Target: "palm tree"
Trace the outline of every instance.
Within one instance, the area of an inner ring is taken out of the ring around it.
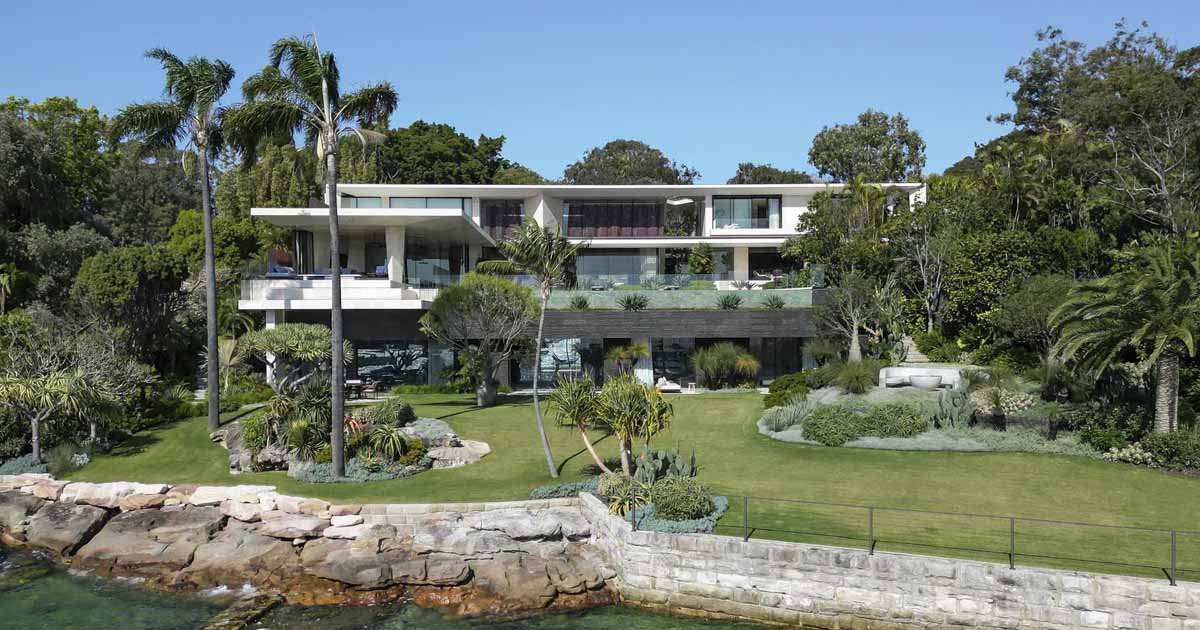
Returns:
[[[13,282],[17,272],[15,264],[11,263],[0,265],[0,315],[4,315],[6,311],[6,302],[9,295],[11,295]]]
[[[387,81],[344,94],[340,90],[340,73],[333,53],[322,52],[314,35],[306,38],[292,37],[277,40],[270,50],[268,65],[243,83],[244,102],[228,114],[230,133],[247,163],[253,164],[259,142],[266,137],[302,133],[324,166],[330,237],[331,281],[331,443],[335,476],[342,477],[345,472],[344,432],[344,340],[341,297],[341,257],[337,208],[338,150],[341,138],[356,135],[365,147],[382,139],[384,135],[368,128],[385,123],[397,104],[397,93]]]
[[[185,170],[198,162],[201,187],[200,210],[202,214],[205,246],[204,273],[206,293],[207,354],[214,357],[218,351],[217,312],[217,295],[209,170],[209,160],[215,158],[225,145],[222,122],[226,109],[219,105],[235,74],[233,68],[223,60],[212,61],[203,57],[192,57],[184,61],[165,49],[147,51],[146,56],[159,62],[166,75],[164,94],[167,100],[129,105],[120,111],[113,121],[113,135],[119,138],[133,137],[141,142],[139,152],[143,155],[156,151],[176,149],[179,142],[184,140],[191,149],[184,153]],[[218,374],[216,363],[211,363],[207,369],[208,409],[208,429],[213,432],[219,428]]]
[[[581,437],[586,449],[599,469],[607,474],[612,472],[597,453],[586,431],[602,421],[599,414],[600,398],[594,382],[586,376],[577,378],[560,377],[556,387],[547,397],[549,404],[555,411],[556,418],[561,426],[575,428]]]
[[[1135,264],[1126,270],[1072,289],[1066,301],[1051,313],[1050,322],[1060,337],[1053,352],[1098,376],[1126,349],[1135,349],[1156,372],[1155,431],[1172,432],[1177,426],[1180,360],[1183,356],[1196,357],[1196,335],[1200,321],[1200,248],[1193,241],[1154,246],[1141,251]]]
[[[619,373],[627,373],[632,370],[637,361],[651,356],[650,351],[646,344],[638,343],[630,343],[630,344],[612,347],[605,356],[606,360],[615,364]]]
[[[476,266],[480,272],[506,274],[519,273],[531,275],[538,288],[541,304],[535,343],[533,374],[533,397],[537,427],[551,477],[557,479],[558,473],[546,433],[539,398],[540,363],[545,314],[553,288],[568,283],[568,274],[573,268],[575,259],[580,252],[587,247],[586,243],[573,244],[566,238],[548,228],[540,227],[533,219],[524,223],[510,236],[498,243],[497,247],[507,260],[483,262]]]

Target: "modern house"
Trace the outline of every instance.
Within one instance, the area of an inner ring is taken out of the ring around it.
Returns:
[[[585,372],[603,378],[605,355],[614,346],[643,343],[652,354],[635,365],[634,372],[648,383],[663,378],[682,385],[696,381],[687,358],[692,349],[720,341],[736,341],[762,361],[764,379],[800,369],[804,361],[804,340],[814,335],[812,275],[781,259],[777,249],[795,230],[813,195],[841,190],[839,184],[744,185],[421,185],[341,184],[339,190],[345,335],[355,349],[347,374],[385,386],[397,383],[436,383],[455,357],[449,349],[424,337],[417,322],[441,288],[456,282],[480,261],[499,258],[496,245],[509,229],[530,218],[588,246],[576,263],[574,289],[556,291],[546,317],[547,344],[542,350],[543,382],[552,382],[558,374]],[[307,208],[253,208],[252,216],[292,230],[289,249],[270,254],[265,277],[243,281],[240,309],[264,311],[268,327],[282,321],[328,323],[330,302],[328,214],[324,207]],[[892,204],[924,201],[924,184],[884,184]],[[501,381],[520,389],[532,379],[532,359],[503,370]],[[688,256],[702,243],[712,248],[711,268],[694,274]],[[645,297],[646,309],[626,312],[620,302],[633,294]],[[733,295],[741,299],[738,309],[720,308],[720,298]]]

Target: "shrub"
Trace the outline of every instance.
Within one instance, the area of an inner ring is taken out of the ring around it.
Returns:
[[[620,472],[614,472],[610,473],[602,473],[598,478],[598,482],[596,486],[595,494],[600,497],[607,500],[622,494],[626,492],[626,486],[634,482],[632,477]]]
[[[743,380],[751,380],[761,370],[761,364],[754,356],[736,344],[729,342],[721,342],[708,347],[696,349],[691,356],[692,367],[703,376],[706,386],[715,389],[732,386]]]
[[[782,309],[786,306],[786,302],[781,296],[775,295],[769,295],[763,300],[762,304],[766,309],[777,310]]]
[[[862,416],[848,408],[836,405],[822,405],[811,411],[803,421],[803,432],[805,437],[827,446],[842,446],[847,442],[864,435]]]
[[[1161,432],[1155,432],[1148,435],[1138,443],[1141,448],[1152,455],[1157,466],[1173,469],[1184,470],[1195,470],[1200,469],[1200,433],[1188,430],[1165,433]]]
[[[768,394],[764,398],[764,408],[770,408],[784,405],[794,398],[807,395],[809,390],[806,381],[806,374],[799,372],[782,376],[773,380],[768,389]]]
[[[580,492],[596,493],[599,477],[592,477],[576,482],[563,483],[540,486],[530,492],[529,498],[534,500],[556,498],[568,498],[577,496]]]
[[[816,405],[798,397],[781,406],[766,409],[758,423],[758,427],[777,433],[794,426],[802,426],[805,418]]]
[[[645,310],[649,306],[649,301],[646,296],[637,294],[620,297],[617,302],[626,312],[640,312]]]
[[[307,483],[359,482],[371,481],[380,481],[407,477],[422,472],[428,468],[428,464],[424,462],[414,465],[384,462],[377,459],[368,459],[366,464],[359,457],[347,459],[345,478],[334,477],[332,463],[295,462],[290,465],[287,472],[288,476]]]
[[[700,518],[681,520],[668,520],[660,517],[656,512],[656,506],[652,504],[644,505],[636,509],[638,530],[675,534],[694,533],[713,533],[716,524],[727,511],[729,506],[728,498],[723,496],[714,496],[712,499],[714,507],[712,512]]]
[[[306,418],[294,420],[288,425],[285,437],[286,445],[291,456],[302,461],[313,461],[322,447],[328,443],[327,427],[311,420]]]
[[[48,469],[46,464],[38,462],[33,458],[32,454],[27,454],[9,459],[0,465],[0,475],[16,475],[30,473],[46,473]]]
[[[428,450],[427,446],[420,439],[414,438],[409,438],[404,442],[403,453],[395,459],[399,464],[408,465],[415,465],[420,463],[425,460]]]
[[[820,389],[829,386],[833,381],[840,367],[840,363],[829,363],[820,367],[808,370],[803,372],[805,384],[810,390]]]
[[[911,406],[902,404],[885,404],[871,408],[865,415],[865,424],[864,429],[871,435],[879,437],[913,437],[925,431],[928,427],[928,420]]]
[[[859,394],[866,392],[877,385],[880,366],[876,361],[865,360],[860,362],[848,362],[840,364],[834,377],[832,383],[847,392]]]
[[[371,454],[390,460],[398,460],[407,452],[407,442],[399,427],[387,424],[380,424],[375,426],[370,435]]]
[[[271,426],[265,415],[261,413],[256,413],[239,421],[240,433],[242,443],[252,454],[256,454],[264,448],[271,442]]]
[[[985,387],[970,393],[971,402],[981,411],[995,415],[1014,415],[1033,406],[1033,400],[1030,395],[1020,392],[1000,387]]]
[[[583,295],[577,295],[570,298],[569,307],[572,310],[590,310],[590,303],[588,297]]]
[[[415,421],[417,417],[410,404],[395,396],[390,396],[381,402],[368,408],[365,416],[367,421],[374,425],[387,425],[395,427],[404,427]]]
[[[938,409],[934,412],[932,418],[935,428],[952,427],[966,427],[970,425],[974,417],[975,407],[967,390],[960,387],[953,390],[940,392],[938,399]]]
[[[650,484],[664,477],[671,476],[693,477],[698,474],[695,451],[692,451],[690,457],[684,457],[677,449],[665,450],[652,450],[646,447],[636,461],[636,468],[634,476],[639,483]]]
[[[717,307],[721,310],[735,310],[739,309],[743,301],[740,296],[732,294],[728,294],[719,296],[716,303]]]
[[[650,494],[656,515],[660,518],[668,520],[684,520],[700,518],[709,514],[715,509],[711,494],[708,488],[693,478],[674,476],[667,476],[655,482],[650,489]]]
[[[1103,452],[1119,449],[1142,439],[1149,431],[1152,424],[1152,417],[1147,406],[1131,403],[1121,404],[1091,404],[1083,406],[1068,407],[1059,414],[1058,419],[1064,428],[1077,431],[1082,441]]]

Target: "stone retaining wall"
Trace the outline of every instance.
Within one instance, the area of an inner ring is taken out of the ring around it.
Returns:
[[[609,516],[606,505],[589,495],[581,496],[581,510],[592,525],[593,543],[601,547],[616,573],[617,587],[625,603],[666,612],[717,618],[733,618],[806,627],[862,629],[952,627],[993,628],[1200,630],[1200,584],[1180,582],[1176,587],[1162,580],[1032,568],[1009,569],[1007,565],[880,552],[871,555],[862,550],[711,535],[676,535],[632,530],[627,521]]]

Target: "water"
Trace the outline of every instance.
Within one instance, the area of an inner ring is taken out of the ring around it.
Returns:
[[[132,583],[70,574],[30,555],[0,549],[0,627],[28,630],[92,630],[118,628],[125,630],[167,630],[200,628],[231,602],[231,596],[169,594],[142,588]],[[452,619],[414,606],[399,605],[368,607],[278,607],[252,627],[267,630],[302,629],[339,630],[711,630],[718,628],[755,628],[748,626],[674,618],[615,606],[570,613],[556,613],[509,621]]]

